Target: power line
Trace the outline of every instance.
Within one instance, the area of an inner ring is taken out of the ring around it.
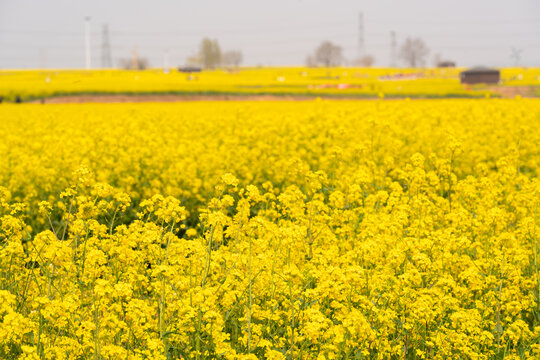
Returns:
[[[445,38],[449,40],[453,38],[458,39],[464,37],[468,39],[474,38],[483,42],[477,46],[483,47],[488,46],[500,46],[500,39],[504,37],[509,38],[517,36],[521,38],[532,38],[536,39],[536,35],[532,33],[492,33],[488,34],[480,33],[465,34],[431,33],[426,37],[429,39]],[[256,42],[244,45],[248,47],[266,47],[269,45],[280,45],[294,43],[300,43],[314,41],[319,41],[325,38],[335,41],[350,39],[358,37],[358,33],[346,32],[348,33],[337,33],[326,35],[293,38],[288,37],[284,40],[280,40],[264,41],[260,39]],[[33,49],[44,47],[42,43],[30,44],[25,44],[20,42],[14,43],[2,43],[0,40],[0,47],[24,48]],[[140,46],[140,48],[161,50],[165,47],[171,48],[170,41],[166,41],[160,45]],[[45,47],[48,49],[71,49],[77,47],[72,45],[51,45]],[[381,37],[388,39],[388,33],[371,33],[370,36],[378,38]],[[390,37],[390,42],[378,42],[371,44],[375,46],[387,46],[392,43],[392,37]],[[445,44],[443,47],[467,47],[462,45]],[[115,48],[121,49],[132,48],[129,46],[124,46],[120,45]],[[496,41],[496,44],[487,43],[484,41],[490,39]],[[90,44],[90,48],[98,48],[98,44]],[[101,46],[102,51],[105,42],[103,39]],[[105,35],[102,31],[102,37]]]
[[[274,32],[289,31],[292,29],[298,29],[302,30],[310,27],[319,28],[323,26],[335,26],[337,25],[348,26],[352,23],[345,21],[332,21],[330,22],[314,22],[311,24],[304,23],[300,25],[272,27],[264,28],[252,28],[246,31],[246,28],[226,29],[213,29],[193,32],[189,31],[156,31],[124,30],[112,32],[113,35],[128,36],[165,36],[169,35],[184,36],[203,36],[210,32],[218,34],[237,33],[245,33]],[[442,25],[473,24],[473,25],[490,24],[496,25],[503,24],[517,24],[536,23],[540,22],[540,18],[510,19],[497,19],[463,20],[436,21],[407,19],[376,19],[370,18],[368,23],[392,24],[397,27],[400,24],[424,24],[441,26]],[[81,36],[80,32],[53,31],[41,30],[32,30],[0,29],[0,33],[7,34],[27,35],[32,36],[36,35],[45,36]]]

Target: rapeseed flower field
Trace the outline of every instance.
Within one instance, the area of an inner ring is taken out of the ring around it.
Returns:
[[[403,100],[276,102],[204,102],[167,104],[1,105],[0,114],[0,359],[136,359],[540,359],[540,179],[540,101],[535,99],[448,100]]]
[[[271,95],[345,97],[375,97],[382,96],[398,98],[412,97],[421,98],[500,96],[493,89],[482,85],[460,85],[459,74],[464,68],[437,68],[415,69],[381,68],[328,68],[285,67],[283,68],[250,68],[205,70],[199,73],[185,74],[173,69],[165,73],[162,69],[151,69],[143,71],[109,70],[38,70],[0,71],[0,98],[12,102],[18,99],[25,101],[55,96],[109,94],[145,94],[214,95],[224,94],[239,95]],[[501,73],[502,86],[512,86],[531,87],[531,96],[538,95],[540,87],[540,68],[502,68]]]

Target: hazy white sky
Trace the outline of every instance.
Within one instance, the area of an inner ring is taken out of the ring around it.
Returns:
[[[330,40],[343,47],[345,56],[351,60],[358,55],[358,16],[363,11],[365,51],[375,57],[377,66],[388,66],[390,62],[390,31],[396,31],[398,47],[408,37],[422,37],[431,50],[428,63],[432,64],[435,53],[465,66],[479,65],[508,66],[514,63],[510,55],[513,47],[521,50],[520,66],[540,66],[540,0],[374,0],[370,1],[336,0],[277,0],[269,1],[247,0],[159,0],[147,1],[125,0],[0,0],[0,68],[84,68],[84,16],[91,16],[92,42],[92,64],[98,68],[101,63],[102,25],[108,23],[113,62],[116,66],[120,58],[129,58],[135,47],[141,57],[148,57],[152,66],[163,66],[164,51],[168,51],[170,65],[183,65],[187,57],[197,52],[199,41],[204,37],[218,38],[222,50],[233,49],[243,50],[245,65],[300,65],[321,41]]]

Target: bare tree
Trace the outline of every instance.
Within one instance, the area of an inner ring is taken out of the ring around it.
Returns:
[[[204,68],[208,68],[213,69],[220,65],[222,60],[222,55],[220,47],[218,42],[215,38],[214,40],[208,38],[204,38],[201,42],[200,46],[199,55],[200,60],[201,64]]]
[[[232,66],[237,67],[242,63],[243,59],[243,55],[241,51],[237,50],[231,50],[223,53],[222,58],[222,64],[226,66]]]
[[[146,58],[140,58],[138,61],[138,69],[141,70],[148,69],[150,66],[149,60]]]
[[[375,58],[371,55],[367,55],[353,61],[353,65],[356,66],[367,67],[371,67],[375,62]]]
[[[332,43],[328,41],[324,41],[326,42],[321,43],[315,51],[314,59],[317,64],[321,64],[327,67],[335,66],[339,66],[343,61],[342,48],[339,46]]]
[[[410,39],[412,38],[407,38],[405,42],[402,46],[400,50],[400,57],[411,67],[415,67],[425,64],[425,59],[429,52],[429,50],[426,45],[422,39],[418,38]]]
[[[313,55],[309,55],[306,57],[305,64],[308,67],[316,67],[317,65]]]
[[[123,69],[130,70],[143,70],[149,68],[149,62],[147,58],[138,58],[132,59],[124,58],[119,60],[119,67]]]

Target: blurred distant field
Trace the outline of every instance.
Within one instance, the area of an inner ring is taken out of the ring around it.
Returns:
[[[476,85],[472,86],[460,84],[459,75],[462,68],[407,69],[397,68],[316,68],[288,67],[286,68],[250,68],[207,70],[197,73],[186,74],[173,69],[168,72],[158,69],[139,71],[113,70],[46,70],[0,71],[0,97],[6,102],[21,101],[29,101],[52,97],[82,95],[229,95],[314,96],[354,98],[372,98],[376,97],[397,98],[483,97],[513,97],[517,95],[528,97],[538,96],[540,92],[540,68],[506,68],[501,70],[501,84],[494,86]]]

